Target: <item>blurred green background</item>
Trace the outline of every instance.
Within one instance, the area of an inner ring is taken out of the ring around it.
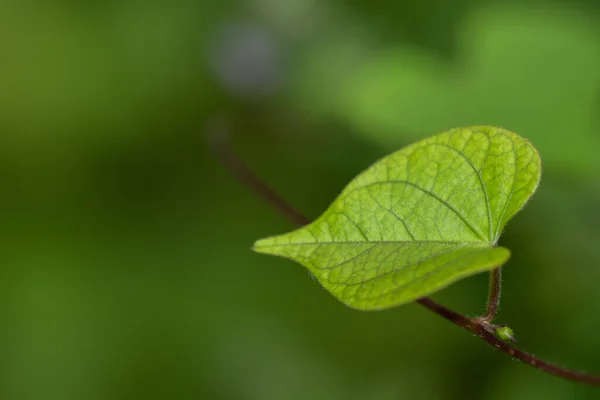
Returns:
[[[492,0],[361,1],[353,0],[138,1],[8,0],[0,4],[0,180],[1,184],[0,353],[0,399],[228,399],[237,400],[370,399],[543,399],[600,398],[599,391],[559,380],[493,351],[480,341],[415,304],[382,312],[364,313],[348,309],[314,283],[303,268],[288,261],[251,253],[254,239],[290,230],[292,225],[235,181],[211,153],[207,133],[217,119],[230,125],[236,150],[266,181],[310,217],[317,217],[350,179],[380,157],[408,143],[453,127],[478,124],[499,125],[531,139],[543,155],[544,173],[541,188],[525,210],[508,225],[501,243],[514,251],[506,268],[500,320],[515,329],[520,345],[558,364],[600,373],[600,157],[600,4],[595,0],[496,1]],[[469,278],[435,295],[435,299],[472,316],[483,311],[488,283],[485,274]]]

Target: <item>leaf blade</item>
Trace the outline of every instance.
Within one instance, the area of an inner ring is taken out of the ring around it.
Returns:
[[[402,149],[378,161],[351,181],[323,215],[309,225],[290,233],[257,241],[254,247],[255,251],[289,258],[307,267],[327,290],[349,306],[361,309],[380,309],[402,304],[432,293],[464,277],[496,267],[506,262],[511,253],[506,249],[495,247],[504,224],[526,203],[538,186],[541,172],[541,162],[536,149],[526,140],[511,132],[498,128],[480,126],[450,130]]]

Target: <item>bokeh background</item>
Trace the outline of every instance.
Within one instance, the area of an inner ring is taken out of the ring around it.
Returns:
[[[294,226],[237,183],[215,158],[207,137],[219,121],[229,128],[236,151],[267,182],[309,217],[317,217],[351,178],[380,157],[408,143],[453,127],[478,124],[499,125],[531,139],[543,155],[544,173],[541,188],[529,205],[508,225],[501,243],[514,251],[506,268],[500,321],[511,325],[523,347],[558,364],[600,373],[600,105],[600,4],[595,0],[422,0],[418,1],[302,0],[141,1],[9,0],[0,4],[0,398],[8,400],[49,399],[226,399],[239,400],[545,399],[600,398],[598,391],[551,377],[514,361],[419,306],[410,305],[382,312],[364,313],[348,309],[319,287],[303,268],[285,260],[253,254],[249,249],[255,239],[289,230]],[[433,297],[471,316],[483,311],[488,277],[481,274],[451,286]]]

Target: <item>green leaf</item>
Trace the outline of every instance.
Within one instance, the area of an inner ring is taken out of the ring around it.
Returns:
[[[538,186],[541,173],[540,157],[530,142],[511,132],[499,128],[479,126],[447,131],[404,148],[380,160],[352,180],[324,214],[311,224],[290,233],[257,241],[253,249],[258,252],[289,258],[307,267],[327,290],[350,307],[367,310],[387,308],[409,302],[430,294],[460,279],[502,265],[510,256],[509,250],[495,245],[507,221],[522,208]]]

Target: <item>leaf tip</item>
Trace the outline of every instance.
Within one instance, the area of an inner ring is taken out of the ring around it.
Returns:
[[[272,247],[273,243],[273,239],[269,237],[270,238],[262,238],[255,241],[251,247],[251,250],[256,253],[263,254],[271,254],[271,252],[267,250],[269,249],[267,248]]]
[[[250,250],[257,253],[261,253],[260,246],[261,248],[261,243],[265,240],[263,239],[259,239],[255,241],[250,248]]]

